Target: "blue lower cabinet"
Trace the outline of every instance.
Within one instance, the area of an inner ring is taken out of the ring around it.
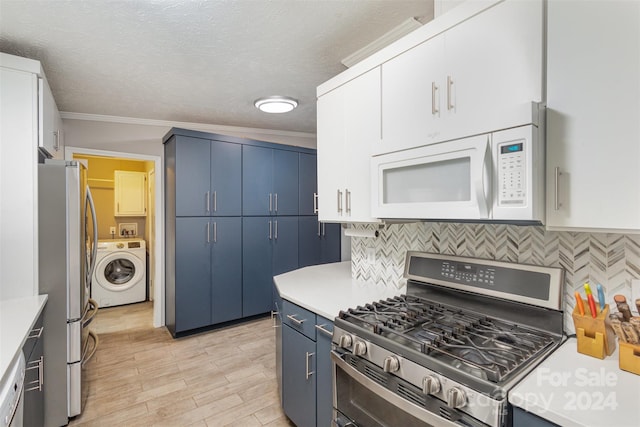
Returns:
[[[242,314],[241,276],[242,272],[241,231],[241,217],[219,217],[215,218],[199,217],[178,217],[176,221],[175,288],[173,292],[175,301],[175,327],[174,334],[240,318]]]
[[[557,427],[558,425],[542,418],[536,415],[517,407],[513,407],[513,427]]]
[[[243,253],[242,292],[243,310],[243,317],[247,317],[268,312],[272,309],[274,295],[273,276],[297,269],[298,265],[298,217],[243,217],[242,249]]]
[[[211,325],[211,274],[212,268],[211,259],[210,226],[209,217],[186,217],[184,218],[176,218],[175,253],[175,329],[173,334]]]
[[[210,229],[211,235],[210,239],[212,250],[212,286],[211,290],[212,320],[213,324],[234,320],[242,317],[242,222],[240,217],[215,217],[210,220]]]
[[[316,327],[317,331],[316,336],[316,353],[317,357],[316,362],[316,370],[317,374],[316,385],[317,396],[316,397],[316,426],[320,427],[327,426],[331,426],[333,406],[332,397],[332,364],[330,356],[331,348],[331,342],[333,330],[333,322],[321,316],[317,316]]]
[[[330,357],[333,328],[332,321],[311,312],[288,301],[284,301],[282,308],[282,331],[280,337],[276,331],[276,339],[281,338],[282,342],[275,345],[282,348],[281,368],[282,382],[282,404],[285,414],[299,427],[327,427],[331,425],[333,404],[332,399],[332,363]]]
[[[283,406],[285,414],[299,427],[306,427],[315,426],[316,420],[316,342],[285,324],[282,331],[283,395]]]

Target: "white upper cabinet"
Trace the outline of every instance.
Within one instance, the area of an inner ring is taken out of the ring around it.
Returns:
[[[146,172],[124,171],[114,170],[115,216],[146,216],[146,196],[147,192],[146,179]]]
[[[40,77],[38,80],[38,114],[39,126],[38,145],[40,149],[46,151],[46,153],[54,158],[62,159],[64,157],[62,141],[62,123],[59,112],[46,78]]]
[[[547,94],[547,226],[551,229],[567,229],[640,230],[640,1],[609,1],[573,2],[550,0],[548,6]]]
[[[382,143],[374,148],[373,155],[382,154],[527,124],[531,122],[531,102],[543,102],[543,72],[544,6],[542,1],[504,1],[478,13],[435,35],[416,46],[382,64]]]
[[[320,96],[317,103],[318,116],[317,145],[318,167],[318,198],[319,220],[325,222],[380,222],[371,217],[371,200],[370,163],[371,147],[380,142],[380,68],[378,67]]]

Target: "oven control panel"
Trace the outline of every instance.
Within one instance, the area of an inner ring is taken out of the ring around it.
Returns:
[[[446,278],[458,281],[483,283],[485,284],[494,285],[495,281],[496,269],[492,267],[483,267],[470,264],[454,263],[442,262],[441,275]]]

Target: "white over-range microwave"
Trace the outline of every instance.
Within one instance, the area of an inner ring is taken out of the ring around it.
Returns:
[[[454,220],[459,221],[544,224],[544,128],[535,124],[522,126],[372,157],[372,213],[374,217],[388,219]]]

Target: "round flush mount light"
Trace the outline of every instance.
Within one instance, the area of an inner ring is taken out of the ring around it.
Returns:
[[[291,111],[298,106],[298,101],[290,97],[280,96],[271,96],[258,99],[253,103],[257,108],[264,112],[271,113],[283,113]]]

